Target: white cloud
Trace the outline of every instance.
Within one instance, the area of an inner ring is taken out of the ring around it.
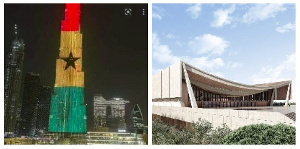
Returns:
[[[153,41],[152,47],[153,49],[152,54],[153,56],[158,62],[163,63],[167,63],[171,64],[175,63],[180,60],[180,58],[176,56],[174,56],[169,48],[169,46],[168,45],[164,45],[160,44],[159,38],[158,38],[156,33],[153,33],[152,36],[152,43]]]
[[[163,9],[156,6],[152,6],[152,18],[155,19],[161,20],[164,13],[164,10]]]
[[[225,10],[219,9],[218,10],[214,12],[214,20],[211,24],[211,27],[215,27],[218,28],[223,26],[224,25],[231,24],[231,21],[234,19],[228,15],[232,13],[233,13],[234,9],[235,11],[235,7],[234,5],[232,6],[228,9]]]
[[[214,54],[219,54],[223,53],[224,50],[229,46],[229,42],[220,37],[214,35],[208,34],[203,34],[205,35],[195,37],[193,40],[189,41],[189,43],[188,44],[193,51],[197,52],[197,54],[209,53]]]
[[[197,57],[197,58],[186,56],[177,56],[173,54],[168,45],[164,45],[160,43],[160,39],[159,39],[157,34],[156,33],[152,33],[152,43],[153,41],[152,49],[153,47],[152,53],[153,59],[160,63],[165,64],[173,64],[181,60],[186,62],[198,68],[203,69],[212,69],[224,66],[224,63],[222,59],[220,58],[209,59],[208,57]]]
[[[249,8],[249,9],[243,16],[243,22],[246,23],[253,23],[257,21],[265,20],[271,17],[275,17],[277,14],[277,13],[285,11],[286,9],[287,8],[283,7],[283,4],[278,3],[274,3],[272,4],[257,4],[253,7]]]
[[[242,66],[242,64],[237,62],[228,62],[226,67],[229,69],[234,69]]]
[[[265,66],[267,67],[262,67],[258,73],[252,76],[251,75],[251,79],[255,84],[262,83],[275,82],[279,81],[290,80],[294,78],[295,72],[296,54],[294,53],[295,54],[288,55],[286,60],[275,67]]]
[[[278,27],[277,26],[275,30],[280,33],[283,33],[295,30],[296,25],[291,23],[288,23],[288,24]]]
[[[217,58],[211,59],[209,61],[208,57],[192,58],[186,57],[182,59],[184,60],[183,61],[187,62],[187,63],[192,65],[200,69],[208,69],[219,68],[225,65],[224,64],[224,63],[222,59],[221,58]]]
[[[195,4],[191,6],[186,9],[186,12],[190,14],[188,15],[191,15],[192,19],[197,19],[200,14],[201,10],[201,4],[197,3],[199,4]]]
[[[162,18],[162,16],[155,12],[153,12],[152,15],[153,18],[156,19],[161,20]]]
[[[172,38],[176,38],[176,36],[172,34],[167,34],[166,37],[171,39]]]

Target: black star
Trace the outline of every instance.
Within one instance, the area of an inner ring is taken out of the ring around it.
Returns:
[[[65,71],[69,66],[72,66],[75,70],[75,61],[81,58],[78,57],[74,58],[72,54],[72,52],[70,52],[69,57],[64,58],[60,58],[62,59],[67,63],[65,67]]]

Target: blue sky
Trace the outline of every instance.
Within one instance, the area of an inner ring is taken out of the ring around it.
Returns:
[[[156,73],[160,70],[166,68],[180,59],[206,72],[214,74],[223,78],[246,84],[255,84],[286,80],[292,80],[295,84],[295,65],[296,61],[295,42],[295,4],[152,4],[152,74]],[[295,89],[293,84],[293,90]]]

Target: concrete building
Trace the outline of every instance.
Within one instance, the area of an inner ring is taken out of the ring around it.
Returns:
[[[291,98],[291,80],[286,81],[267,83],[263,84],[249,85],[235,82],[221,78],[205,72],[193,66],[181,61],[161,71],[152,77],[152,113],[156,116],[161,116],[170,118],[174,120],[178,120],[188,122],[192,122],[197,120],[201,114],[196,115],[194,112],[201,109],[202,114],[206,113],[202,118],[206,119],[214,124],[219,118],[212,119],[213,113],[219,111],[219,115],[223,117],[220,123],[227,123],[223,121],[224,116],[228,116],[231,122],[232,117],[240,117],[238,109],[242,108],[244,111],[248,111],[250,106],[253,109],[257,107],[268,107],[272,106],[274,100],[285,100],[286,106]],[[226,109],[228,109],[226,113],[232,109],[237,110],[230,115],[222,115],[220,111]],[[286,120],[293,126],[294,122]],[[193,113],[187,114],[187,110]],[[258,123],[255,119],[252,123]],[[250,120],[247,124],[251,124]],[[237,128],[234,125],[233,128]]]
[[[25,45],[23,39],[19,38],[18,33],[18,28],[15,24],[14,29],[15,39],[12,41],[11,50],[8,54],[5,66],[4,92],[4,131],[5,135],[10,136],[11,136],[15,133],[16,129],[17,121],[20,117],[20,93],[22,77],[23,66],[24,56],[24,49]]]
[[[163,105],[170,106],[199,108],[226,107],[248,107],[267,106],[271,106],[274,100],[284,100],[288,103],[291,97],[291,81],[285,81],[253,85],[247,85],[227,80],[202,71],[190,65],[183,62],[179,62],[163,70],[152,77],[152,100],[155,105]]]
[[[129,101],[125,100],[122,98],[113,98],[110,100],[106,100],[101,94],[98,94],[94,95],[94,126],[97,127],[108,127],[112,129],[126,129],[125,116],[125,107],[128,102],[129,104]]]

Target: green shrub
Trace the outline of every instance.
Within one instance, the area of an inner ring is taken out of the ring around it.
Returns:
[[[225,136],[221,141],[224,144],[295,144],[296,142],[296,128],[294,127],[283,124],[272,125],[262,124],[255,124],[253,125],[252,125],[241,127]]]
[[[152,123],[152,143],[155,144],[191,144],[192,133],[188,129],[184,128],[180,130],[175,128],[174,126],[170,126],[160,121],[156,120],[155,119]]]
[[[230,130],[229,127],[225,124],[224,124],[220,127],[218,127],[214,129],[209,133],[205,135],[203,139],[202,144],[219,144],[223,143],[221,141],[225,136],[231,132],[231,128]]]
[[[199,119],[199,121],[195,123],[192,123],[192,130],[191,130],[184,128],[180,129],[176,129],[174,126],[170,126],[160,121],[156,120],[155,119],[152,123],[152,144],[220,144],[220,140],[231,131],[230,130],[226,125],[224,125],[215,129],[212,129],[212,124],[209,122],[205,120],[201,119]]]
[[[205,120],[201,119],[199,119],[199,121],[195,123],[192,123],[193,136],[191,140],[191,144],[202,144],[203,138],[204,138],[206,134],[210,133],[212,129],[212,124],[209,122]]]

